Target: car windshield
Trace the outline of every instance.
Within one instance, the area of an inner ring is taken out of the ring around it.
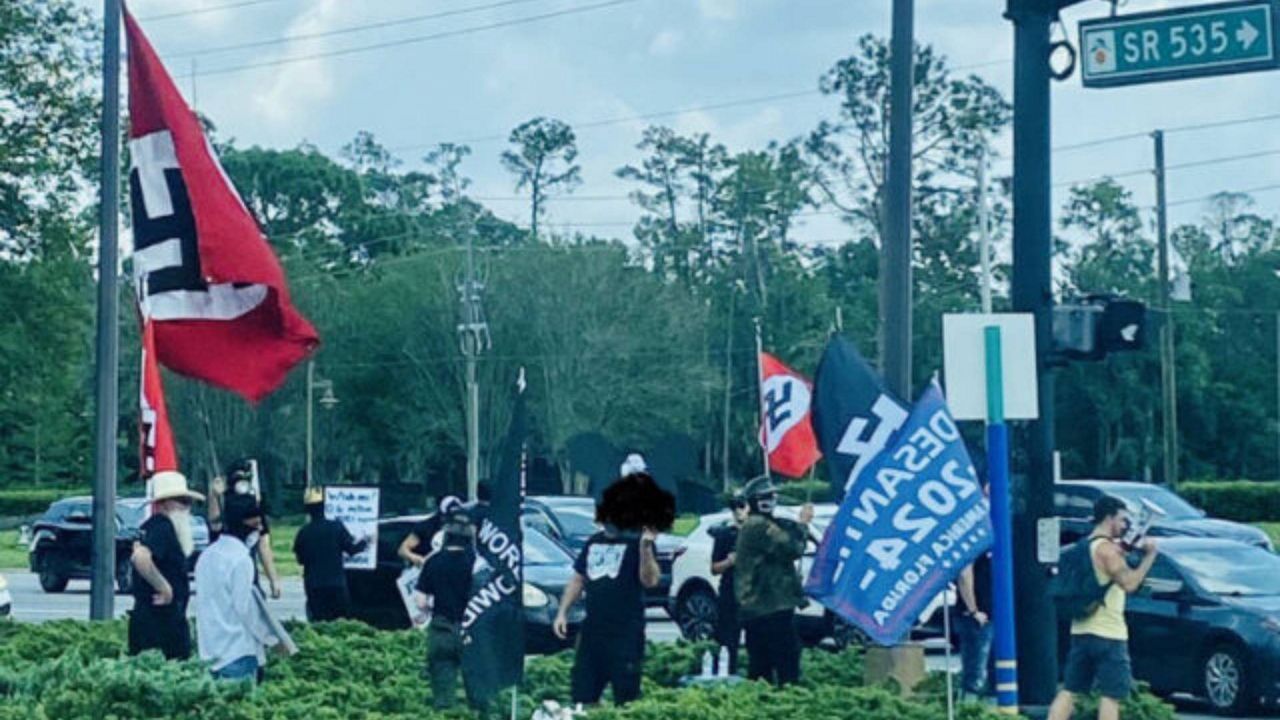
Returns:
[[[140,527],[145,518],[146,507],[145,503],[117,503],[117,514],[122,526],[129,528],[135,528]]]
[[[1172,558],[1182,566],[1210,593],[1227,596],[1280,596],[1280,557],[1259,548],[1241,544],[1177,552]]]
[[[583,537],[595,534],[599,529],[594,519],[593,513],[584,510],[561,508],[555,511],[556,516],[568,537]]]
[[[1165,488],[1152,485],[1118,485],[1105,487],[1104,492],[1117,497],[1127,504],[1131,513],[1139,512],[1144,499],[1163,510],[1167,519],[1181,519],[1202,517],[1203,513],[1177,495]]]
[[[567,552],[554,542],[539,532],[526,528],[523,541],[524,557],[525,563],[529,565],[568,565],[573,562]]]

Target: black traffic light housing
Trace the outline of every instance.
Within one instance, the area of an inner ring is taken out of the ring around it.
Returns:
[[[1102,360],[1108,353],[1139,351],[1146,347],[1147,336],[1152,332],[1151,317],[1144,303],[1112,295],[1090,295],[1079,301],[1055,306],[1053,317],[1054,353],[1063,359],[1093,361]]]

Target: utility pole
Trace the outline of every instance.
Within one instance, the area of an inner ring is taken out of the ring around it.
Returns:
[[[334,394],[332,380],[323,379],[317,381],[315,377],[314,359],[309,359],[307,364],[306,401],[306,486],[309,489],[315,485],[313,470],[314,446],[314,395],[317,390],[324,390],[324,394],[319,401],[326,409],[331,409],[340,402]]]
[[[885,275],[881,281],[881,309],[884,365],[882,370],[890,389],[900,397],[911,398],[912,287],[911,206],[913,107],[914,0],[894,0],[892,20],[889,160],[885,189],[884,243]]]
[[[1048,574],[1037,560],[1037,521],[1053,516],[1054,380],[1050,360],[1052,349],[1052,254],[1050,28],[1062,9],[1081,0],[1008,0],[1006,16],[1015,26],[1014,99],[1014,191],[1012,304],[1015,312],[1031,313],[1035,320],[1039,418],[1026,424],[1023,436],[1027,464],[1012,491],[1014,550],[1015,604],[1019,701],[1028,706],[1048,705],[1057,690],[1056,618],[1052,603],[1048,603]]]
[[[120,131],[119,106],[120,40],[121,17],[119,0],[104,0],[103,104],[100,139],[101,143],[97,330],[95,367],[96,401],[96,430],[91,573],[90,619],[107,621],[113,617],[115,581],[115,509],[117,472],[118,378],[118,293],[119,153]]]
[[[1155,306],[1162,311],[1163,321],[1160,328],[1160,348],[1162,389],[1163,483],[1171,489],[1175,489],[1178,482],[1178,424],[1176,382],[1176,361],[1174,339],[1174,320],[1171,310],[1171,295],[1169,245],[1167,222],[1166,175],[1163,130],[1157,130],[1152,133],[1154,143],[1158,244],[1158,295]]]
[[[467,488],[468,499],[474,502],[477,498],[479,479],[479,388],[476,374],[478,357],[491,348],[491,339],[481,300],[485,284],[477,279],[474,255],[474,232],[468,231],[466,250],[466,277],[459,285],[462,319],[458,326],[460,348],[466,362]]]
[[[985,141],[980,151],[977,173],[978,187],[978,213],[981,269],[981,280],[982,284],[980,292],[982,313],[989,315],[992,311],[992,276],[987,181],[987,168],[988,160],[987,147]]]

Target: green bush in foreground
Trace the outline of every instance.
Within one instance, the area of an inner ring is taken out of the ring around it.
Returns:
[[[472,717],[464,708],[445,714],[430,711],[430,688],[420,675],[425,650],[421,634],[412,631],[393,633],[380,632],[354,622],[292,627],[301,652],[294,657],[270,662],[267,683],[259,688],[213,682],[199,662],[165,663],[158,655],[124,658],[124,623],[95,624],[67,621],[40,625],[0,624],[0,720],[32,720],[160,718],[238,720],[459,719]],[[650,645],[644,669],[645,698],[621,709],[607,705],[589,712],[591,720],[732,720],[767,717],[789,720],[935,720],[944,716],[941,677],[930,678],[912,700],[903,699],[884,688],[862,686],[862,662],[857,649],[841,653],[806,651],[802,684],[779,691],[754,682],[720,689],[678,689],[679,678],[697,671],[705,645]],[[552,699],[564,703],[568,698],[572,653],[529,660],[520,700],[522,717],[528,718],[539,701]],[[1138,696],[1125,709],[1126,720],[1173,720],[1172,709],[1151,696]],[[997,720],[993,709],[966,704],[957,715],[964,720]],[[505,717],[509,698],[500,704]]]

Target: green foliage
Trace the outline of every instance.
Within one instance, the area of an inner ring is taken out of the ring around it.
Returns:
[[[76,495],[87,495],[90,491],[86,488],[67,488],[63,487],[41,488],[0,488],[0,517],[23,517],[41,514],[47,510],[51,504],[57,500]]]
[[[348,718],[433,719],[473,717],[466,709],[444,714],[430,712],[430,688],[419,675],[425,656],[423,634],[413,631],[387,633],[354,622],[290,626],[302,652],[291,658],[273,658],[268,665],[268,682],[254,690],[241,685],[214,683],[198,662],[166,663],[156,654],[124,658],[125,624],[61,621],[40,625],[0,623],[0,720],[44,720],[50,718],[230,718],[234,720],[344,720]],[[698,673],[702,655],[711,646],[683,644],[649,645],[643,671],[644,699],[621,709],[607,703],[587,716],[611,720],[755,720],[767,706],[770,715],[791,720],[934,720],[943,715],[943,679],[932,675],[908,700],[887,689],[863,686],[861,656],[857,648],[837,654],[818,650],[805,651],[801,684],[780,691],[755,682],[719,689],[679,689],[681,677]],[[520,698],[523,718],[544,700],[567,701],[573,653],[529,659]],[[1143,692],[1125,704],[1124,717],[1139,720],[1173,720],[1171,707]],[[988,706],[962,705],[957,715],[963,720],[993,720],[998,717]]]
[[[779,499],[782,504],[797,505],[809,502],[816,504],[838,502],[838,498],[834,496],[830,483],[823,479],[792,482],[783,484],[779,487]]]
[[[1213,517],[1244,522],[1280,522],[1280,482],[1226,481],[1208,481],[1204,482],[1183,483],[1178,486],[1178,492],[1191,503],[1204,510]]]

